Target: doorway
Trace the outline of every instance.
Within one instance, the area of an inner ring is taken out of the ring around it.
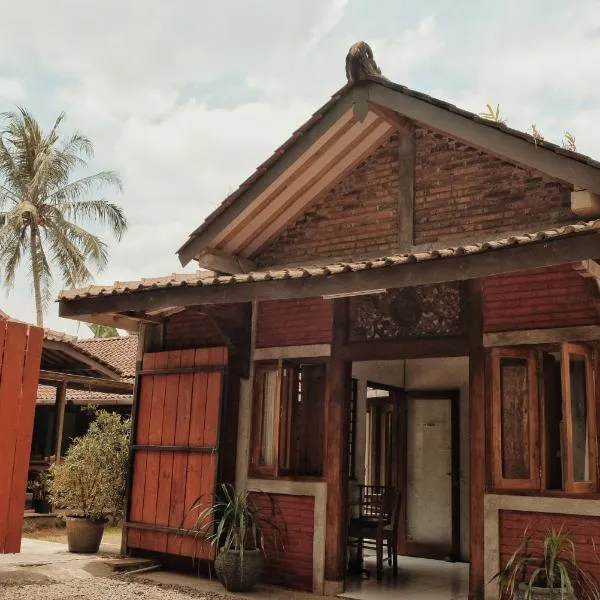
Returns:
[[[456,390],[410,390],[369,381],[367,387],[365,430],[365,485],[390,487],[399,490],[402,499],[398,530],[397,551],[400,555],[456,561],[460,559],[460,437],[459,408],[460,392]]]

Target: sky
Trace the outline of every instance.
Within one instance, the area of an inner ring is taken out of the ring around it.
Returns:
[[[600,0],[506,0],[499,2],[464,0],[306,0],[296,2],[277,0],[143,0],[32,0],[18,3],[0,0],[3,17],[0,21],[0,113],[22,104],[47,128],[61,111],[66,112],[65,134],[78,129],[93,140],[96,152],[89,171],[115,169],[125,181],[123,194],[108,193],[106,197],[124,206],[131,227],[119,245],[108,236],[111,254],[109,267],[95,277],[98,282],[124,281],[196,269],[192,264],[183,270],[174,252],[201,221],[345,82],[344,61],[348,48],[357,40],[367,40],[385,77],[479,113],[487,103],[499,104],[502,115],[510,126],[526,130],[534,123],[547,140],[559,142],[567,129],[576,137],[578,150],[600,159]],[[23,269],[15,289],[8,294],[0,290],[0,308],[14,317],[33,322],[35,313],[27,269]],[[49,305],[45,326],[87,337],[87,327],[59,318],[56,303]]]

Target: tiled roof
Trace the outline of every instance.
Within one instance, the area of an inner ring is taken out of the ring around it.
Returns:
[[[118,364],[114,363],[106,357],[81,344],[77,337],[62,332],[58,332],[50,329],[44,329],[44,340],[65,344],[74,350],[96,361],[117,374],[122,376],[123,374],[122,370]],[[134,363],[135,361],[135,350],[134,352]]]
[[[502,131],[508,135],[522,139],[536,146],[596,168],[600,168],[600,163],[589,156],[563,148],[555,144],[510,127],[503,123],[483,118],[477,114],[460,108],[450,103],[390,81],[382,77],[371,77],[366,79],[407,96],[412,97],[432,105],[473,121],[481,125]],[[194,230],[179,251],[180,252],[213,221],[232,204],[274,164],[280,159],[291,146],[322,119],[352,88],[363,82],[347,84],[335,93],[328,102],[322,106],[299,128],[265,161],[233,192],[211,213],[207,216],[202,224]]]
[[[562,227],[461,246],[411,253],[399,254],[373,259],[348,262],[340,262],[324,266],[302,266],[284,269],[260,271],[241,274],[222,276],[195,274],[175,274],[163,277],[142,279],[137,281],[116,282],[112,285],[96,285],[74,290],[63,290],[60,294],[60,300],[65,300],[123,294],[148,290],[189,286],[201,287],[277,280],[298,279],[310,277],[329,277],[340,273],[355,272],[466,255],[473,255],[515,246],[521,246],[547,240],[578,235],[600,230],[600,219],[588,222],[568,225]]]
[[[137,348],[138,338],[136,334],[126,336],[107,338],[95,338],[82,340],[78,340],[77,345],[78,347],[111,365],[121,373],[122,378],[127,379],[135,378]]]
[[[84,390],[77,390],[68,388],[66,400],[78,404],[95,404],[99,405],[114,404],[132,404],[132,395],[106,393]],[[53,386],[43,385],[39,385],[37,392],[37,404],[54,404],[56,399],[56,388]]]

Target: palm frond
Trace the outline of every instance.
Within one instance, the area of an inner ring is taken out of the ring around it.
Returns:
[[[74,221],[82,220],[100,223],[108,226],[112,234],[120,241],[128,226],[123,209],[117,205],[102,199],[94,200],[63,202],[58,205],[59,210],[68,218]]]
[[[114,187],[122,192],[122,183],[121,179],[117,173],[113,171],[103,171],[93,175],[84,177],[69,183],[61,188],[54,191],[48,196],[47,202],[56,204],[63,203],[73,203],[82,199],[86,196],[97,192],[100,188],[107,187]]]

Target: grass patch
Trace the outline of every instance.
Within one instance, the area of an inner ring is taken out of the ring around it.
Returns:
[[[23,538],[26,538],[59,543],[67,544],[67,537],[66,528],[41,528],[34,531],[23,532]],[[107,544],[120,546],[121,542],[122,529],[121,526],[105,527],[102,544]]]

